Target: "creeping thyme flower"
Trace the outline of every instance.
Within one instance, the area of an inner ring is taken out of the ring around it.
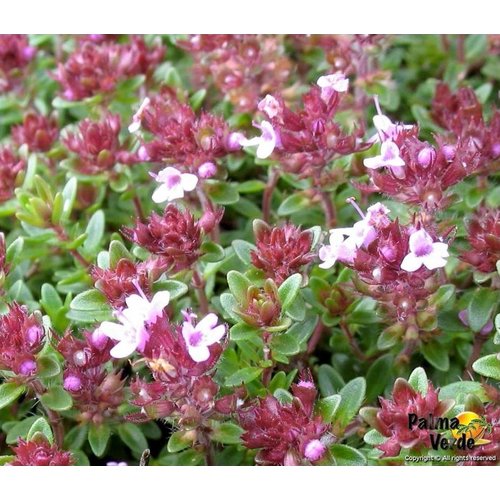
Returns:
[[[274,227],[272,228],[262,221],[254,221],[254,230],[257,249],[251,252],[251,257],[253,265],[263,270],[268,278],[272,278],[278,286],[290,276],[295,273],[300,272],[301,268],[309,263],[313,257],[313,253],[311,252],[312,234],[308,231],[302,231],[291,223],[287,223],[280,227]]]
[[[143,101],[139,107],[137,111],[133,116],[132,121],[128,128],[129,133],[134,133],[138,131],[141,127],[142,116],[145,110],[149,105],[151,101],[149,97],[146,97]]]
[[[398,147],[394,142],[387,140],[382,143],[381,148],[381,154],[375,157],[364,159],[364,165],[370,169],[376,169],[384,167],[389,168],[394,175],[399,178],[403,178],[405,175],[403,167],[405,166],[405,161],[400,156],[400,152]]]
[[[190,355],[193,360],[197,362],[206,361],[210,356],[209,346],[220,341],[225,334],[226,330],[225,325],[217,325],[219,321],[217,315],[210,313],[195,325],[191,316],[182,324],[182,334]]]
[[[349,81],[342,72],[337,72],[332,74],[328,75],[321,76],[317,81],[317,85],[321,88],[321,98],[327,103],[335,92],[342,93],[348,91]]]
[[[350,238],[345,239],[345,229],[334,229],[330,231],[329,242],[327,245],[323,245],[319,250],[319,257],[322,262],[318,267],[325,269],[329,269],[338,261],[345,263],[351,263],[353,262],[356,250],[356,246],[354,240]]]
[[[0,202],[8,200],[13,196],[16,185],[16,180],[19,173],[25,170],[26,162],[17,155],[8,145],[4,147],[0,147]]]
[[[282,110],[279,101],[271,95],[269,93],[265,98],[260,101],[258,105],[258,110],[266,114],[268,118],[272,119],[280,114]]]
[[[74,461],[72,453],[61,450],[55,445],[50,445],[47,440],[41,438],[36,440],[28,441],[20,438],[17,445],[12,448],[15,454],[15,459],[8,465],[15,466],[68,466],[73,465]]]
[[[183,198],[185,192],[189,192],[194,190],[198,182],[197,176],[189,173],[182,173],[178,170],[172,167],[167,167],[154,176],[155,180],[161,185],[153,192],[152,198],[155,203],[170,202],[177,199]]]
[[[306,463],[314,463],[324,457],[329,443],[332,438],[329,432],[329,425],[323,422],[320,417],[314,415],[314,403],[317,393],[315,386],[309,374],[305,374],[304,379],[297,384],[293,384],[291,390],[294,397],[292,402],[287,404],[281,403],[273,396],[267,396],[263,399],[259,399],[244,406],[238,410],[239,422],[245,431],[242,437],[244,445],[250,449],[259,449],[256,459],[257,463],[264,465],[300,465]]]
[[[423,265],[430,270],[446,266],[446,258],[449,256],[448,251],[448,244],[441,242],[434,242],[428,233],[423,229],[419,229],[410,235],[409,242],[410,251],[401,264],[401,268],[406,271],[411,272],[418,270]]]
[[[473,215],[467,227],[467,234],[469,243],[471,248],[461,254],[461,258],[483,273],[487,273],[495,271],[497,261],[500,260],[500,209],[489,208],[481,206]]]
[[[378,446],[385,457],[397,456],[402,448],[417,450],[423,447],[431,448],[430,434],[434,431],[427,429],[422,429],[415,425],[410,429],[408,415],[412,413],[426,419],[431,413],[435,418],[445,415],[454,404],[454,400],[447,400],[439,401],[438,396],[439,390],[434,389],[430,381],[425,396],[412,388],[406,380],[399,378],[395,382],[392,394],[392,399],[379,398],[381,409],[367,408],[362,412],[362,416],[384,436],[388,438],[384,443]]]
[[[42,349],[45,335],[44,329],[38,318],[33,314],[29,314],[27,308],[14,302],[8,308],[8,312],[0,317],[0,369],[5,370],[9,370],[22,377],[29,377],[35,374],[37,369],[35,355]]]
[[[119,139],[119,135],[121,124],[119,115],[114,115],[107,112],[100,121],[93,121],[87,118],[80,123],[77,131],[68,133],[63,139],[64,145],[71,151],[77,155],[75,162],[75,168],[85,174],[94,174],[109,171],[118,163],[124,163],[129,164],[137,161],[134,155],[129,153],[122,148]]]
[[[139,295],[136,294],[128,296],[125,300],[127,307],[120,311],[115,311],[115,315],[120,323],[115,323],[107,321],[103,322],[98,329],[98,332],[118,342],[110,352],[111,356],[118,358],[122,358],[127,357],[136,351],[143,352],[150,335],[147,329],[147,325],[155,323],[158,318],[163,315],[164,308],[167,306],[170,300],[170,295],[168,291],[156,292],[151,301],[143,294]]]
[[[28,112],[24,117],[22,125],[15,126],[12,130],[12,136],[15,142],[19,145],[27,144],[30,151],[37,152],[44,152],[49,150],[57,139],[59,134],[59,130],[55,118],[51,118],[32,112]]]
[[[188,211],[182,211],[172,204],[168,204],[162,216],[153,212],[145,224],[137,220],[135,229],[125,228],[121,230],[128,239],[159,257],[161,261],[158,265],[177,271],[188,268],[200,257],[201,229],[200,222],[196,222],[192,214]]]
[[[279,147],[280,141],[279,136],[270,122],[264,120],[259,124],[254,122],[253,126],[261,130],[261,136],[255,137],[251,139],[244,139],[239,142],[244,147],[257,146],[256,154],[257,158],[262,159],[268,158],[273,152],[276,147]]]
[[[33,59],[36,54],[36,48],[29,45],[28,37],[25,35],[14,34],[10,35],[0,35],[0,91],[5,92],[13,89],[21,82],[27,66]]]

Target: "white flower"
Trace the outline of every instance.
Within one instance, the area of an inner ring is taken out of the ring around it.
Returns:
[[[128,129],[129,133],[134,133],[138,131],[141,127],[141,124],[142,116],[145,110],[150,103],[150,98],[146,97],[141,104],[138,110],[137,111],[133,116],[132,121],[129,126]]]
[[[258,105],[258,109],[263,112],[271,119],[278,115],[281,111],[281,107],[279,101],[275,98],[272,95],[268,94],[260,101]]]
[[[336,72],[336,73],[328,75],[321,76],[317,81],[317,85],[321,88],[321,97],[323,101],[328,102],[334,92],[342,93],[347,92],[349,84],[349,79],[341,72]]]
[[[260,129],[262,133],[260,137],[255,137],[251,139],[243,139],[239,141],[242,147],[257,146],[256,156],[260,159],[268,158],[272,153],[279,142],[279,138],[271,123],[267,121],[263,121],[259,124],[254,124],[254,126]]]
[[[389,168],[394,175],[399,178],[405,178],[405,173],[402,167],[405,166],[405,161],[400,156],[400,151],[398,147],[394,142],[388,140],[383,142],[381,148],[381,154],[374,157],[364,159],[364,166],[371,169],[376,169],[384,167]]]
[[[94,333],[94,334],[106,336],[119,342],[110,350],[110,355],[115,358],[124,358],[136,351],[142,352],[150,336],[146,326],[156,322],[157,318],[163,314],[163,310],[168,304],[170,299],[170,295],[168,291],[163,291],[155,294],[151,302],[144,296],[138,295],[132,295],[126,298],[127,307],[122,311],[116,311],[115,315],[119,323],[104,321]]]
[[[217,325],[219,320],[216,314],[210,313],[194,326],[192,316],[188,321],[184,321],[182,328],[182,334],[190,356],[196,362],[202,362],[207,360],[210,356],[210,352],[208,347],[220,341],[225,334],[226,330],[225,325]]]
[[[330,231],[329,244],[322,246],[319,250],[319,258],[323,261],[319,266],[320,268],[327,269],[331,268],[335,264],[337,260],[348,262],[352,262],[354,259],[356,251],[356,244],[354,238],[348,238],[344,240],[344,236],[348,234],[352,234],[352,228],[338,228]]]
[[[430,270],[446,266],[446,258],[449,256],[448,251],[448,244],[441,242],[433,242],[432,238],[424,229],[420,229],[412,234],[409,239],[410,254],[406,255],[401,264],[401,269],[410,272],[416,271],[423,265]]]
[[[172,167],[167,167],[154,176],[156,181],[162,184],[154,191],[152,197],[153,201],[157,203],[167,202],[184,197],[185,192],[193,191],[195,189],[198,182],[198,178],[195,174],[183,173]]]

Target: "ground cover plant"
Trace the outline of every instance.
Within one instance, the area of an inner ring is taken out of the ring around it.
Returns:
[[[11,465],[497,465],[500,459],[500,310],[500,113],[497,108],[500,74],[500,38],[486,35],[306,35],[1,35],[0,42],[0,464]]]

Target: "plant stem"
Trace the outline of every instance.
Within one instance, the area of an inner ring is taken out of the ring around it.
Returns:
[[[69,252],[73,257],[85,267],[87,268],[92,264],[88,260],[83,257],[76,249],[70,249]],[[51,228],[55,231],[58,238],[61,242],[68,242],[69,238],[63,227],[59,225],[56,225]]]
[[[195,269],[193,273],[193,277],[192,281],[197,293],[198,303],[199,301],[200,310],[203,315],[207,315],[209,312],[209,305],[208,300],[206,296],[205,289],[205,282],[201,275],[199,274],[198,270]]]
[[[264,189],[262,205],[263,217],[264,222],[269,223],[271,214],[272,195],[279,179],[279,171],[276,169],[271,169],[265,189]]]
[[[324,331],[324,325],[321,320],[320,318],[308,342],[307,349],[307,353],[308,355],[312,354],[315,350],[317,346],[320,341]]]
[[[137,194],[135,194],[133,198],[133,201],[135,209],[136,215],[140,220],[140,221],[144,221],[145,219],[144,211],[142,205],[141,201]]]
[[[483,335],[480,333],[476,333],[474,338],[472,351],[467,362],[466,367],[463,374],[463,378],[466,379],[474,380],[472,364],[480,357],[481,351],[484,344],[488,340],[488,335]]]
[[[62,423],[62,420],[58,414],[44,405],[40,398],[46,391],[46,389],[40,381],[34,379],[31,384],[36,396],[44,408],[48,418],[54,434],[55,443],[58,447],[62,447],[64,439],[64,427]]]
[[[457,58],[460,63],[464,63],[465,61],[465,35],[459,35],[461,34],[457,35]]]
[[[319,189],[318,190],[325,213],[325,223],[327,228],[333,228],[336,224],[336,215],[335,208],[329,193]]]

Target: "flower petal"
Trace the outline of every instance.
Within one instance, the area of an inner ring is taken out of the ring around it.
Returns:
[[[424,265],[427,269],[432,270],[443,267],[446,265],[447,261],[438,254],[435,252],[433,252],[429,255],[425,255],[422,259]]]
[[[419,269],[422,265],[422,258],[418,257],[413,253],[408,253],[410,254],[406,255],[402,262],[400,267],[405,271],[409,272],[413,272]]]
[[[210,330],[206,336],[205,332],[203,336],[204,338],[204,344],[208,346],[216,343],[220,341],[224,336],[226,332],[226,327],[223,325],[218,325],[218,326]]]
[[[114,340],[122,340],[125,336],[125,328],[123,325],[107,321],[105,321],[99,326],[98,331],[102,334]]]
[[[363,161],[364,166],[367,168],[372,169],[376,169],[380,168],[384,166],[384,162],[382,161],[382,157],[381,155],[369,158],[365,158]]]
[[[196,329],[202,332],[203,333],[210,330],[216,326],[218,322],[218,318],[216,314],[212,313],[208,313],[196,326]]]
[[[127,341],[121,341],[113,347],[110,351],[111,356],[118,359],[127,357],[134,353],[137,347],[136,343],[134,343]]]
[[[156,203],[162,203],[168,200],[169,198],[170,190],[167,185],[163,183],[155,189],[152,196],[152,200]]]
[[[203,345],[200,345],[195,347],[188,345],[188,352],[191,358],[196,362],[202,362],[207,360],[210,356],[210,352],[207,346]]]
[[[189,191],[193,191],[195,189],[198,182],[198,178],[197,176],[193,174],[186,173],[181,175],[181,180],[180,184],[183,190],[189,192]]]

